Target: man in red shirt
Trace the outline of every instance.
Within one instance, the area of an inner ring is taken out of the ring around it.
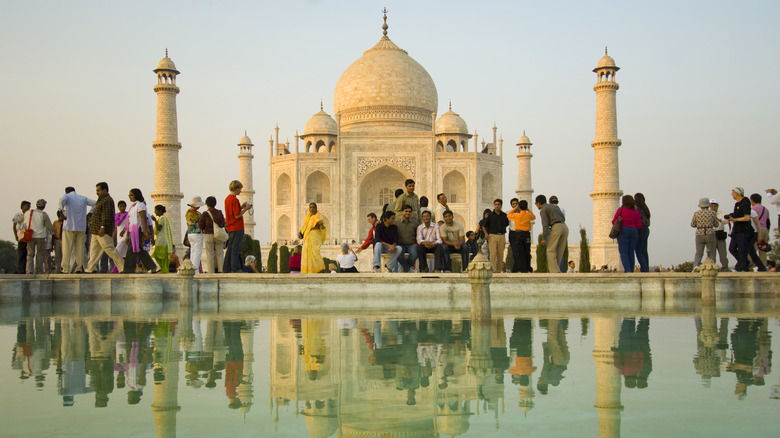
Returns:
[[[240,252],[243,241],[244,231],[244,226],[243,215],[252,208],[252,205],[247,203],[241,204],[237,197],[241,193],[243,186],[241,182],[237,180],[233,180],[229,185],[230,194],[225,200],[225,210],[226,230],[228,234],[227,248],[224,259],[222,272],[228,273],[233,272],[242,273]]]
[[[360,247],[355,253],[359,253],[363,250],[368,248],[373,242],[374,238],[374,232],[377,221],[377,217],[375,213],[372,212],[367,215],[367,220],[370,225],[371,223],[371,228],[369,229],[368,236]]]

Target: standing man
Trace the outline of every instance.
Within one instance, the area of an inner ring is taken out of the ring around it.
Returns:
[[[360,254],[359,253],[368,248],[374,241],[375,228],[378,221],[376,214],[371,211],[367,216],[367,221],[371,226],[368,232],[367,237],[361,246],[357,249],[356,253]]]
[[[62,267],[63,273],[70,273],[73,266],[75,263],[75,272],[83,272],[84,255],[86,242],[87,206],[94,206],[96,201],[76,193],[74,188],[69,186],[65,188],[65,195],[59,200],[59,209],[62,210],[64,216],[62,250],[63,250],[62,263]]]
[[[565,221],[565,217],[563,213],[557,205],[547,204],[545,195],[538,195],[535,199],[535,205],[539,209],[542,222],[542,232],[545,236],[549,229],[549,235],[541,242],[547,245],[547,260],[550,273],[560,273],[560,263],[566,248],[569,231]]]
[[[701,263],[702,258],[705,246],[707,251],[707,257],[714,262],[716,250],[716,239],[714,231],[719,223],[716,213],[710,209],[710,203],[708,198],[701,198],[698,205],[700,209],[694,213],[690,226],[696,228],[695,240],[696,248],[693,264],[696,270]]]
[[[420,203],[418,195],[414,193],[415,189],[415,182],[411,179],[407,179],[405,182],[406,191],[397,198],[394,211],[398,215],[402,214],[404,207],[408,205],[412,208],[412,217],[416,220],[418,224],[422,222],[420,207]]]
[[[494,272],[499,273],[504,271],[503,265],[505,244],[506,240],[506,229],[509,225],[509,221],[506,214],[502,210],[503,201],[500,199],[495,199],[493,204],[494,208],[487,217],[486,227],[488,235],[488,241],[490,261],[493,266]]]
[[[47,233],[53,233],[54,229],[53,225],[48,215],[43,211],[47,204],[45,200],[39,199],[36,204],[36,209],[28,210],[23,218],[25,225],[30,224],[28,229],[32,230],[32,239],[28,242],[26,274],[41,274],[48,273],[48,267],[44,268],[45,253],[48,249],[45,244]]]
[[[756,237],[758,243],[763,242],[767,243],[770,242],[769,228],[770,222],[770,214],[767,208],[762,205],[762,195],[755,193],[750,196],[752,210],[756,212],[760,228]],[[763,264],[766,265],[767,259],[767,252],[758,247],[758,254]]]
[[[767,201],[771,204],[776,205],[777,220],[778,218],[777,226],[780,227],[780,192],[773,188],[766,190]]]
[[[531,221],[535,220],[536,216],[528,209],[528,204],[526,200],[518,201],[516,197],[510,201],[513,208],[511,212],[507,214],[508,219],[514,222],[514,230],[509,232],[509,240],[513,255],[514,264],[510,271],[515,272],[531,273],[531,268],[530,264],[531,258],[531,230],[532,226]]]
[[[402,208],[402,220],[396,225],[398,229],[398,246],[401,247],[401,253],[399,257],[399,261],[404,272],[410,272],[415,273],[420,272],[413,267],[418,258],[417,230],[420,224],[413,216],[412,207],[405,204]],[[407,261],[403,255],[409,253],[409,260]]]
[[[185,214],[185,220],[187,224],[187,237],[190,244],[190,259],[193,264],[196,273],[200,271],[201,260],[203,252],[204,238],[200,225],[200,219],[201,215],[198,209],[204,205],[201,196],[194,196],[190,204],[188,204],[189,208]]]
[[[732,191],[732,198],[736,201],[733,212],[729,215],[725,216],[727,222],[733,224],[729,251],[736,259],[735,271],[740,272],[748,271],[749,267],[747,258],[749,250],[748,246],[750,242],[752,234],[752,229],[749,223],[751,209],[749,200],[744,197],[744,189],[741,187],[735,187]]]
[[[442,268],[442,256],[441,246],[442,242],[438,224],[431,221],[432,215],[430,210],[424,210],[422,213],[423,223],[417,228],[418,257],[420,261],[420,271],[425,272],[429,271],[427,260],[427,253],[434,253],[434,270],[439,272]]]
[[[552,195],[549,199],[549,203],[554,205],[558,207],[565,218],[566,213],[565,209],[559,205],[559,200],[557,196],[556,195]],[[562,257],[559,263],[559,268],[560,272],[566,272],[567,270],[566,259]]]
[[[98,198],[94,205],[91,215],[89,228],[91,236],[89,259],[88,265],[86,269],[86,273],[93,273],[103,253],[107,254],[114,262],[116,266],[124,266],[124,260],[115,248],[113,237],[115,226],[115,207],[113,199],[109,194],[109,188],[107,182],[100,182],[96,184],[96,193]]]
[[[451,211],[447,210],[443,214],[443,223],[440,227],[441,238],[444,246],[442,251],[443,255],[444,266],[442,266],[442,272],[451,272],[451,263],[450,254],[455,253],[460,253],[462,260],[462,272],[468,267],[468,251],[465,242],[465,230],[462,225],[454,221],[454,216]]]
[[[17,274],[26,274],[27,256],[27,242],[19,242],[18,230],[22,228],[23,221],[25,213],[31,208],[31,202],[24,200],[20,204],[21,212],[17,212],[12,221],[13,231],[14,237],[17,242],[17,249],[18,257]]]
[[[437,195],[437,202],[435,218],[440,227],[444,222],[444,212],[450,210],[447,204],[447,199],[443,192]]]
[[[721,266],[720,271],[729,271],[728,266],[728,254],[726,251],[726,240],[728,235],[724,228],[725,221],[723,213],[718,211],[719,209],[719,202],[714,198],[710,200],[710,209],[715,213],[718,220],[718,225],[714,230],[716,241],[716,247]]]
[[[395,218],[395,213],[389,210],[382,214],[382,221],[376,225],[374,250],[373,269],[373,273],[379,273],[381,264],[381,254],[384,252],[392,254],[391,258],[385,266],[389,272],[397,272],[398,265],[397,261],[400,255],[402,250],[398,243],[398,227],[394,224]]]

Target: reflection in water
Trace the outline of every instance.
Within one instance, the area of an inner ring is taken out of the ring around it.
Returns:
[[[649,318],[640,318],[638,322],[633,318],[624,318],[621,325],[619,337],[618,347],[613,349],[615,353],[615,366],[624,378],[626,388],[638,388],[642,389],[648,387],[648,377],[652,370],[652,361],[649,342]]]
[[[516,431],[515,416],[530,418],[537,394],[557,405],[569,396],[578,366],[583,369],[582,357],[572,353],[567,338],[569,319],[514,318],[505,319],[334,319],[322,317],[271,318],[270,333],[257,334],[270,342],[270,388],[254,388],[254,357],[256,321],[195,317],[184,311],[177,320],[133,321],[125,319],[31,318],[18,322],[10,368],[38,391],[45,391],[49,369],[56,368],[56,392],[64,407],[87,401],[99,409],[115,403],[136,405],[149,398],[157,437],[176,437],[180,408],[179,371],[183,370],[184,387],[219,396],[214,406],[224,411],[226,406],[248,416],[257,390],[270,392],[272,420],[277,424],[302,418],[309,435],[315,437],[372,435],[381,432],[385,436],[455,436],[469,433],[476,415],[487,414],[497,430]],[[598,418],[599,437],[618,437],[621,429],[621,388],[648,388],[652,369],[650,346],[650,321],[646,318],[595,317],[593,321],[593,358],[595,363],[596,399],[593,416]],[[729,318],[717,319],[714,309],[705,308],[695,322],[697,345],[692,353],[695,370],[708,385],[725,370],[736,375],[735,393],[740,400],[748,395],[748,387],[765,385],[766,376],[771,373],[771,336],[766,319],[740,318],[731,321],[733,328],[729,333]],[[572,336],[586,338],[590,320],[583,318]],[[506,419],[512,426],[501,425],[507,396],[512,402]],[[153,393],[148,393],[147,378],[153,383]],[[505,390],[505,385],[516,386],[517,392]]]

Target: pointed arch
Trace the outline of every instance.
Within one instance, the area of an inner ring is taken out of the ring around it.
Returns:
[[[309,175],[306,180],[306,202],[307,204],[311,202],[327,204],[331,203],[331,182],[329,177],[321,171],[317,170]]]
[[[290,218],[286,215],[282,215],[277,219],[276,234],[276,241],[282,241],[290,239],[292,235],[291,224]]]
[[[466,178],[464,176],[460,171],[454,170],[447,173],[442,180],[443,193],[445,193],[449,203],[468,203]]]
[[[287,173],[283,173],[277,178],[276,187],[276,205],[286,205],[290,203],[291,197],[291,179]]]

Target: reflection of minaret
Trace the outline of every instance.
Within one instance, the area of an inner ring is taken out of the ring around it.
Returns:
[[[615,318],[598,317],[594,319],[594,349],[592,354],[596,364],[596,378],[597,390],[595,407],[598,411],[599,431],[599,438],[615,438],[620,436],[620,417],[623,407],[621,403],[621,378],[614,364],[614,353],[612,348],[617,346],[619,320]]]
[[[178,404],[179,363],[183,357],[178,347],[178,328],[180,324],[175,326],[173,335],[169,326],[175,323],[159,323],[155,329],[154,350],[155,361],[157,362],[155,372],[154,398],[151,409],[155,418],[156,438],[176,438],[176,414],[182,409]]]
[[[697,374],[701,375],[703,384],[708,388],[711,383],[711,377],[719,377],[720,373],[721,359],[716,348],[719,340],[717,325],[717,320],[714,306],[702,306],[702,317],[696,319],[697,337],[697,354],[694,358],[693,361]]]
[[[620,198],[623,194],[619,186],[619,170],[618,147],[622,144],[617,135],[616,91],[620,88],[615,79],[615,74],[619,69],[612,58],[606,54],[607,50],[593,71],[597,74],[598,82],[593,88],[597,95],[596,132],[594,141],[591,143],[595,153],[594,170],[594,188],[590,195],[593,199],[593,242],[591,246],[591,262],[597,266],[606,265],[615,266],[619,263],[617,244],[611,241],[608,237],[611,226],[611,220],[618,207]]]
[[[531,178],[531,159],[533,156],[530,151],[531,143],[530,139],[526,136],[524,131],[523,135],[520,139],[517,145],[519,149],[517,156],[518,162],[518,185],[515,192],[519,200],[525,200],[528,202],[529,208],[533,205],[532,199],[533,193]]]
[[[253,398],[253,372],[252,368],[254,359],[253,354],[253,337],[255,328],[253,323],[249,322],[247,325],[242,327],[241,332],[241,341],[243,346],[244,354],[243,376],[240,384],[237,389],[239,398],[241,401],[240,411],[245,415],[248,413],[251,407]]]
[[[240,150],[239,157],[239,180],[243,186],[242,192],[239,196],[239,202],[243,205],[245,202],[254,205],[253,199],[255,192],[253,188],[253,178],[252,161],[253,157],[252,150],[253,145],[250,138],[245,133],[238,144]],[[244,219],[245,232],[250,236],[254,238],[254,231],[255,223],[253,214],[255,209],[250,209]]]
[[[155,185],[151,197],[155,204],[160,204],[166,207],[174,242],[182,242],[181,225],[181,200],[183,196],[180,189],[179,152],[181,145],[178,140],[178,131],[176,101],[176,96],[179,92],[176,82],[176,78],[179,73],[172,60],[168,56],[166,48],[166,56],[160,60],[157,67],[154,71],[157,75],[158,83],[154,88],[157,98],[157,113],[156,136],[153,146],[156,152],[155,159]]]

